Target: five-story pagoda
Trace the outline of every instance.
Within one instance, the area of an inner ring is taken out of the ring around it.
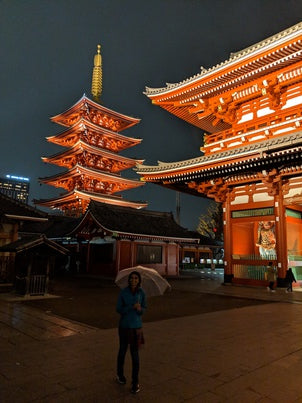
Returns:
[[[92,81],[92,89],[93,101],[84,94],[81,99],[70,108],[64,112],[51,118],[52,121],[68,128],[57,135],[47,137],[47,141],[63,146],[65,150],[49,157],[42,157],[42,161],[64,167],[65,171],[50,177],[39,179],[43,183],[67,190],[57,198],[36,200],[36,204],[54,209],[60,209],[65,215],[80,216],[85,211],[90,201],[94,200],[100,202],[139,209],[147,206],[147,203],[130,201],[124,199],[117,193],[143,185],[142,181],[122,178],[120,173],[124,170],[135,167],[137,163],[144,162],[119,155],[121,151],[139,144],[143,140],[124,136],[120,132],[139,123],[139,119],[124,115],[109,109],[100,104],[100,97],[102,90],[102,61],[100,51],[100,45],[98,45],[97,52],[94,58],[94,65]]]

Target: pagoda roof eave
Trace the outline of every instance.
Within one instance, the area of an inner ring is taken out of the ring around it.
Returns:
[[[76,110],[82,105],[86,103],[91,106],[110,115],[129,123],[121,130],[123,130],[139,123],[141,119],[131,117],[117,112],[103,106],[87,97],[85,93],[84,93],[82,97],[72,106],[63,112],[57,115],[51,117],[52,121],[57,123],[61,121],[63,115],[71,113]]]
[[[72,146],[72,148],[63,151],[52,155],[48,157],[42,157],[43,162],[52,162],[52,160],[56,160],[73,154],[77,151],[82,148],[86,150],[90,151],[100,156],[104,156],[118,161],[127,162],[129,163],[132,162],[135,164],[140,163],[138,164],[142,164],[145,160],[138,159],[134,159],[120,155],[119,154],[108,151],[105,149],[100,149],[100,148],[89,144],[81,140],[80,140]]]
[[[108,136],[112,136],[118,139],[120,139],[124,141],[128,141],[135,144],[132,145],[141,144],[142,140],[143,139],[130,137],[100,126],[84,118],[81,118],[73,125],[65,130],[61,132],[56,135],[51,136],[47,136],[46,139],[48,142],[57,143],[59,144],[59,142],[55,140],[66,137],[68,134],[72,134],[75,130],[78,130],[81,125],[85,125],[89,127],[95,131]]]
[[[120,206],[133,207],[131,208],[139,209],[147,207],[148,203],[144,202],[138,202],[125,200],[118,196],[99,194],[82,191],[76,190],[71,191],[60,196],[55,198],[35,200],[34,202],[35,204],[47,207],[54,209],[59,208],[59,206],[67,202],[73,201],[75,199],[82,200],[80,199],[87,200],[93,200],[98,202],[110,204]]]
[[[175,176],[190,171],[202,170],[209,168],[214,171],[214,167],[220,167],[226,163],[230,164],[234,161],[244,161],[248,158],[253,158],[260,157],[264,155],[268,155],[273,152],[281,152],[284,148],[289,146],[293,148],[301,147],[302,141],[302,130],[291,135],[284,136],[281,138],[272,139],[255,144],[222,152],[176,162],[164,162],[158,161],[158,165],[153,166],[141,165],[137,165],[136,172],[143,177],[150,175],[159,176],[164,176],[168,174]]]
[[[47,184],[56,180],[71,177],[77,175],[84,174],[89,175],[101,180],[113,180],[114,182],[121,183],[129,184],[138,186],[142,186],[144,183],[140,181],[131,179],[124,178],[119,175],[114,174],[101,171],[95,169],[82,166],[78,164],[72,168],[62,173],[62,172],[49,177],[39,178],[40,181]]]
[[[154,88],[145,86],[146,90],[144,94],[151,99],[160,96],[166,96],[184,88],[188,86],[192,86],[200,81],[209,81],[210,77],[213,75],[221,74],[222,71],[227,68],[231,68],[240,62],[241,63],[250,58],[259,55],[265,51],[268,51],[279,46],[296,37],[301,36],[302,24],[301,22],[277,34],[235,53],[231,53],[230,58],[209,69],[201,68],[202,69],[201,73],[195,75],[178,83],[166,83],[166,87]]]

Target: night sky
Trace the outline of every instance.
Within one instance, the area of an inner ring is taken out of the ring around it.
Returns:
[[[236,52],[279,32],[299,22],[302,18],[302,0],[60,0],[0,0],[0,87],[1,93],[0,126],[1,145],[0,150],[0,175],[11,174],[29,177],[31,185],[30,199],[49,198],[54,197],[63,191],[49,186],[39,184],[38,178],[50,176],[65,169],[41,162],[41,156],[49,156],[62,150],[59,146],[47,142],[45,137],[61,132],[63,128],[51,122],[50,117],[65,111],[80,99],[84,93],[90,97],[92,68],[96,46],[100,43],[103,62],[103,84],[102,105],[119,112],[142,120],[138,125],[121,133],[143,139],[142,144],[120,153],[126,156],[143,159],[146,165],[156,164],[158,160],[167,162],[199,157],[202,143],[203,132],[171,115],[162,109],[153,105],[144,94],[145,86],[157,88],[173,82],[179,82],[199,73],[201,66],[209,68],[228,59],[231,52]],[[142,187],[124,192],[124,198],[131,200],[148,200],[150,210],[171,211],[175,214],[176,202],[176,193],[156,185],[148,184]],[[181,194],[181,225],[194,230],[198,223],[198,218],[206,209],[209,203],[206,199]],[[122,172],[123,177],[140,177],[131,171]]]

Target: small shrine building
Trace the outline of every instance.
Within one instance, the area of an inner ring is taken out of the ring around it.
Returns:
[[[272,260],[278,271],[278,284],[283,285],[287,268],[292,267],[298,281],[302,279],[302,132],[301,128],[302,114],[302,22],[239,52],[230,54],[229,59],[209,69],[202,68],[201,72],[179,83],[169,84],[162,88],[146,88],[145,94],[152,102],[205,132],[202,156],[188,160],[169,163],[161,162],[155,166],[138,164],[137,170],[143,181],[154,183],[179,191],[213,199],[223,205],[225,282],[259,285],[265,285],[265,272],[268,262]]]
[[[174,219],[172,213],[161,212],[146,210],[137,210],[127,207],[110,205],[105,203],[100,203],[92,200],[85,214],[69,235],[75,237],[79,240],[79,256],[81,267],[85,266],[85,271],[90,274],[99,274],[114,277],[120,270],[139,265],[156,269],[159,273],[165,276],[178,276],[180,265],[184,257],[193,252],[201,258],[206,257],[211,257],[213,245],[200,245],[200,239],[197,235],[179,226]]]
[[[141,139],[124,136],[121,132],[139,123],[139,119],[124,115],[103,106],[100,102],[100,97],[102,90],[102,75],[100,45],[98,45],[97,53],[94,58],[94,65],[92,81],[92,90],[93,100],[84,95],[71,107],[62,113],[51,118],[53,122],[63,126],[66,130],[56,135],[47,137],[47,141],[66,148],[62,151],[49,157],[41,157],[44,162],[54,164],[65,168],[64,172],[45,178],[40,178],[40,182],[66,190],[60,196],[50,199],[35,200],[35,204],[53,209],[61,210],[65,215],[80,216],[85,212],[91,200],[116,205],[139,209],[147,206],[147,202],[127,201],[119,193],[143,185],[142,181],[123,178],[120,173],[125,170],[133,167],[144,161],[121,156],[120,152],[141,143]]]

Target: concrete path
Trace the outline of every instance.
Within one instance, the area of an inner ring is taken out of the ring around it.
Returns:
[[[131,396],[129,382],[123,387],[114,381],[117,346],[117,329],[103,330],[85,326],[18,304],[0,299],[0,403],[55,402],[130,402],[134,401],[149,402],[229,402],[233,403],[266,402],[302,402],[302,384],[301,380],[302,366],[302,293],[285,294],[284,290],[279,290],[275,293],[269,293],[264,289],[234,286],[222,286],[216,282],[184,279],[173,281],[173,287],[184,287],[195,292],[211,292],[247,298],[271,300],[277,303],[259,305],[149,323],[144,324],[146,344],[141,351],[141,369],[140,373],[141,393]],[[130,359],[127,355],[125,375],[129,378],[131,373]]]

